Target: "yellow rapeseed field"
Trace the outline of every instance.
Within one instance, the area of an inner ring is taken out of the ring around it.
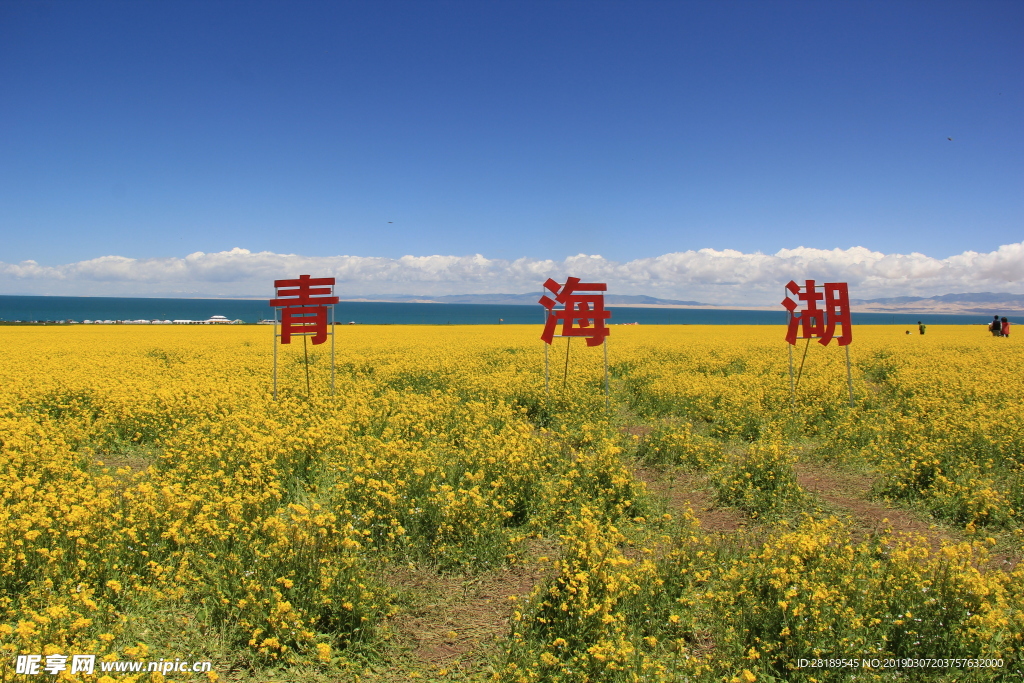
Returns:
[[[18,655],[96,654],[100,660],[212,659],[210,678],[361,680],[383,656],[384,625],[403,608],[388,578],[393,567],[413,565],[469,575],[528,560],[527,539],[547,538],[560,547],[553,571],[514,609],[501,655],[472,671],[423,672],[440,680],[561,681],[897,680],[884,661],[904,661],[900,680],[1020,680],[1024,642],[1024,570],[990,561],[988,536],[1014,539],[1024,520],[1024,352],[1016,339],[995,339],[978,328],[930,326],[925,337],[893,327],[857,327],[852,352],[855,406],[849,407],[843,351],[811,344],[793,397],[782,327],[615,327],[609,340],[612,409],[606,411],[601,350],[574,344],[565,370],[565,339],[551,348],[548,392],[539,326],[406,327],[338,326],[336,392],[331,396],[327,345],[310,349],[311,393],[307,395],[302,344],[280,347],[280,395],[271,398],[272,333],[265,327],[0,327],[0,680],[33,680],[14,673]],[[942,546],[881,531],[866,536],[817,508],[794,474],[800,458],[871,472],[877,498],[942,520],[955,540]],[[698,472],[719,502],[751,518],[747,532],[712,534],[688,510],[667,510],[633,475],[638,464]],[[158,674],[72,674],[68,667],[59,681],[162,680]],[[959,658],[972,663],[924,671],[905,667],[912,658]],[[858,667],[813,667],[809,662],[857,657]]]

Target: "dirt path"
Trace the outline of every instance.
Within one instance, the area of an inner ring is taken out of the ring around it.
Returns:
[[[935,553],[945,544],[958,543],[967,540],[963,535],[939,525],[935,521],[909,510],[887,506],[881,502],[871,500],[871,492],[875,479],[868,475],[852,473],[811,463],[801,462],[796,465],[798,484],[808,492],[816,495],[849,519],[854,526],[854,532],[862,535],[888,528],[898,535],[923,537]],[[1012,570],[1022,558],[1011,554],[994,553],[988,564],[989,568]]]
[[[393,620],[392,625],[409,656],[422,662],[441,665],[458,659],[496,638],[506,634],[512,609],[511,595],[520,598],[527,596],[541,575],[535,568],[517,566],[506,568],[477,577],[446,576],[424,571],[404,570],[391,577],[394,584],[417,594],[417,603]]]
[[[495,647],[508,633],[511,616],[517,602],[527,598],[533,589],[550,571],[557,552],[556,544],[536,541],[529,545],[525,558],[521,563],[474,575],[440,574],[429,568],[396,568],[388,575],[388,582],[407,604],[399,613],[389,619],[385,626],[391,633],[390,666],[376,672],[377,681],[407,681],[409,672],[448,670],[452,675],[470,676],[483,673],[489,662],[497,653]]]
[[[651,492],[666,499],[669,508],[677,514],[689,508],[701,523],[701,529],[712,532],[732,532],[746,526],[750,521],[739,510],[716,506],[713,493],[708,490],[705,478],[698,475],[672,470],[662,470],[651,468],[636,468],[633,473],[639,480],[643,481]]]
[[[920,536],[926,539],[934,551],[944,543],[952,543],[959,540],[948,531],[910,511],[886,506],[882,503],[870,500],[874,478],[868,475],[851,473],[810,463],[798,463],[796,467],[798,484],[806,491],[816,495],[850,519],[856,530],[862,533],[877,531],[887,528],[898,534]]]
[[[965,541],[965,537],[911,510],[886,506],[883,502],[871,500],[874,477],[812,463],[802,462],[796,466],[798,484],[807,492],[816,496],[827,506],[827,512],[846,519],[851,525],[854,536],[862,537],[888,529],[898,535],[924,538],[934,554],[944,545]],[[651,492],[665,499],[670,510],[677,515],[689,507],[706,531],[724,533],[734,532],[753,524],[741,511],[726,507],[718,507],[705,477],[695,474],[666,469],[638,467],[634,471],[635,476],[646,484]],[[987,566],[1011,571],[1022,558],[1011,554],[995,553]]]

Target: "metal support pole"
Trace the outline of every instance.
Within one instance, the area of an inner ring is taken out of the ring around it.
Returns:
[[[805,350],[803,354],[800,367],[797,374],[796,383],[798,385],[801,378],[806,358],[807,353],[809,348],[809,344],[811,339],[810,337],[806,338]]]
[[[567,343],[565,365],[563,377],[563,394],[567,384],[567,378],[569,359],[570,346],[572,337],[567,337]]]
[[[846,351],[846,365],[848,382],[849,396],[850,407],[854,408],[854,399],[851,368],[849,349],[848,343],[845,347]]]
[[[606,401],[606,413],[610,412],[610,395],[609,384],[608,361],[608,349],[607,351],[608,339],[606,335],[602,344],[604,348],[604,373]]]
[[[794,344],[788,344],[789,372],[791,395],[791,407],[795,409],[796,405],[795,392],[794,365],[793,356],[793,348]],[[794,318],[792,311],[787,310],[787,327],[791,326]],[[788,290],[784,287],[784,299],[788,299],[789,295]]]
[[[335,378],[336,374],[335,367],[335,335],[336,329],[335,308],[332,304],[331,309],[331,360],[331,396],[335,396]]]
[[[275,307],[274,312],[273,339],[272,337],[273,349],[273,398],[276,402],[278,395],[277,376],[278,354],[278,334],[277,330],[278,320],[278,312]]]
[[[794,409],[796,405],[795,396],[795,384],[794,373],[793,350],[793,344],[787,344],[789,350],[788,354],[789,358],[789,374],[791,394],[791,404]]]
[[[304,353],[305,365],[305,372],[307,388],[307,399],[309,399],[311,392],[310,388],[309,365],[308,350],[307,335],[304,334],[303,337]]]
[[[549,360],[549,344],[545,341],[544,346],[545,389],[546,395],[550,395],[550,383]]]
[[[545,341],[544,345],[545,359],[545,392],[548,397],[550,394],[550,383],[549,360],[549,349],[550,343]],[[543,314],[545,326],[547,325],[548,317],[552,314],[545,310]]]

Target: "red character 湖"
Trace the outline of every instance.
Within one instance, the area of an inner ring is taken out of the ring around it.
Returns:
[[[814,280],[806,280],[804,290],[794,281],[790,281],[785,288],[797,296],[797,299],[805,303],[805,308],[797,314],[798,303],[787,296],[781,304],[790,312],[786,341],[791,344],[795,344],[798,338],[805,339],[818,338],[821,345],[828,345],[834,337],[840,346],[848,345],[852,340],[850,308],[847,283],[824,283],[822,293],[818,292]],[[835,333],[837,324],[841,329],[841,334],[836,338]],[[824,307],[818,308],[818,302],[822,302]]]

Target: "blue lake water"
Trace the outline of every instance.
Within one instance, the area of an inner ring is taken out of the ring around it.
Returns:
[[[204,320],[215,314],[250,323],[273,317],[273,310],[265,300],[23,296],[0,296],[0,321],[126,320],[145,319],[173,320],[180,319]],[[505,324],[542,324],[544,309],[540,306],[472,304],[397,303],[384,302],[341,302],[335,306],[335,321],[346,323],[351,321],[361,324],[414,324],[437,325],[496,324],[501,318]],[[781,307],[778,311],[612,307],[612,323],[717,325],[754,324],[783,325],[786,321],[786,313]],[[854,324],[885,324],[912,325],[921,320],[928,324],[986,324],[992,315],[949,315],[853,313]]]

